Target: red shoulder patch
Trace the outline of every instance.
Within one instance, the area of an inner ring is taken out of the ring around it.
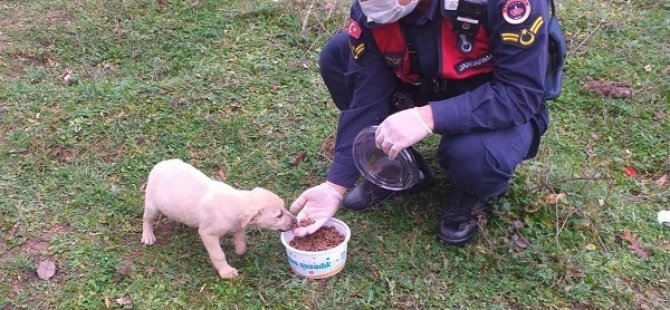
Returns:
[[[352,37],[356,39],[359,39],[361,35],[362,31],[361,27],[359,25],[354,19],[350,19],[348,23],[347,29],[347,33]]]

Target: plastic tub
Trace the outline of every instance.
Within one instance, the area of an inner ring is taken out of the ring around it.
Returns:
[[[290,243],[294,237],[292,231],[282,232],[280,236],[281,242],[285,246],[289,265],[296,274],[311,279],[321,279],[333,276],[343,270],[346,262],[347,252],[347,244],[350,238],[350,228],[343,222],[335,218],[331,218],[324,226],[333,226],[337,231],[345,236],[344,241],[333,248],[326,250],[314,252],[299,250],[291,246]]]

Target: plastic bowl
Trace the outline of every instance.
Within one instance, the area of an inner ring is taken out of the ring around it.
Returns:
[[[375,133],[378,126],[371,126],[365,128],[358,133],[353,144],[353,158],[356,166],[360,173],[369,181],[378,186],[389,190],[398,191],[410,188],[416,184],[420,179],[421,172],[412,153],[407,149],[403,149],[398,155],[395,160],[391,160],[382,150],[377,148],[375,144]]]
[[[345,265],[347,254],[347,244],[350,238],[350,229],[343,221],[332,218],[323,226],[333,226],[337,231],[345,236],[344,241],[333,248],[326,250],[315,252],[304,251],[294,248],[290,244],[294,237],[292,231],[282,232],[280,236],[281,242],[285,246],[289,265],[296,274],[311,279],[321,279],[333,276],[343,270]]]

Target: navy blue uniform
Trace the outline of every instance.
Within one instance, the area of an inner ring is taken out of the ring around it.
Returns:
[[[503,15],[513,0],[488,0],[486,19],[482,21],[488,33],[492,70],[464,79],[444,79],[444,87],[431,94],[421,91],[415,92],[418,101],[426,101],[431,105],[435,124],[434,133],[442,135],[438,151],[439,163],[452,182],[464,190],[481,197],[493,197],[503,192],[518,163],[535,156],[540,139],[548,125],[548,112],[544,103],[544,85],[547,62],[547,44],[546,25],[537,21],[548,20],[548,3],[544,0],[520,0],[528,4],[529,13],[520,23]],[[346,187],[352,187],[359,175],[352,159],[352,142],[357,133],[367,126],[380,124],[385,118],[396,111],[391,102],[393,93],[404,86],[376,45],[373,35],[374,24],[368,23],[357,2],[351,8],[351,17],[360,27],[360,34],[357,39],[344,32],[336,35],[327,43],[322,52],[320,62],[321,75],[337,107],[341,111],[337,131],[334,161],[328,172],[327,180]],[[423,81],[440,80],[441,20],[452,18],[454,13],[443,9],[445,0],[433,0],[429,9],[419,16],[413,13],[399,21],[408,45],[413,51],[412,68],[421,75]],[[466,71],[474,68],[478,64],[471,64],[458,68]],[[529,29],[533,31],[532,41],[528,40]],[[409,89],[422,88],[407,85]]]

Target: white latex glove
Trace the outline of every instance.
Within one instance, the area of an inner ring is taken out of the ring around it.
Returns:
[[[375,133],[375,142],[377,147],[385,152],[392,161],[396,158],[400,151],[417,143],[425,138],[433,132],[423,119],[419,113],[419,108],[415,107],[413,108],[400,111],[387,117],[378,127]]]
[[[308,218],[316,221],[312,224],[304,227],[297,227],[292,230],[295,236],[302,237],[313,233],[323,226],[336,212],[343,198],[343,193],[336,187],[338,186],[327,182],[310,188],[305,191],[291,204],[290,209],[292,213],[301,210],[295,218],[299,221]],[[347,188],[342,188],[343,192]]]

